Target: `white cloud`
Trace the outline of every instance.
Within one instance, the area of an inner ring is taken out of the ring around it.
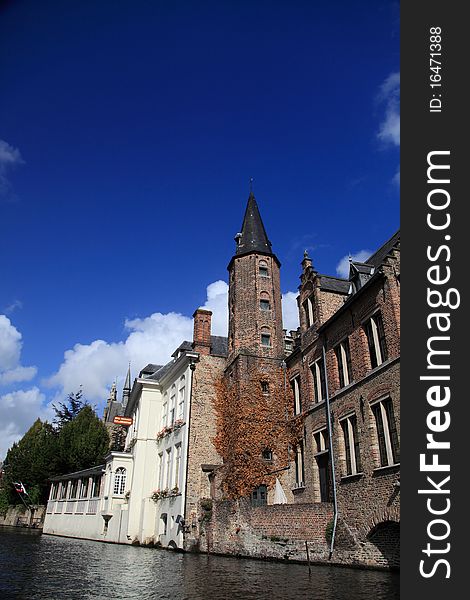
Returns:
[[[122,382],[130,360],[133,377],[148,363],[164,364],[170,360],[171,355],[183,340],[192,340],[193,330],[193,322],[192,317],[172,312],[164,314],[157,312],[147,317],[126,320],[125,325],[129,333],[125,340],[115,343],[110,343],[103,340],[96,340],[88,344],[78,344],[64,353],[64,360],[57,371],[43,382],[47,387],[56,388],[55,400],[63,399],[71,392],[76,392],[82,384],[85,397],[92,402],[97,402],[102,405],[107,396],[110,383],[117,378],[119,386]],[[227,336],[228,310],[228,285],[222,281],[217,281],[207,286],[207,299],[202,307],[212,311],[212,335]],[[298,327],[296,295],[293,291],[283,295],[284,326],[293,329]]]
[[[0,139],[0,194],[7,194],[10,188],[10,184],[7,178],[7,172],[16,166],[24,163],[19,150],[13,147],[5,141]]]
[[[33,366],[29,367],[18,366],[13,369],[7,371],[3,373],[0,373],[0,385],[6,385],[19,382],[23,382],[32,380],[36,376],[37,372],[37,368]]]
[[[4,458],[6,452],[10,446],[21,438],[37,417],[42,419],[51,421],[53,417],[50,407],[44,407],[45,396],[36,386],[28,390],[17,390],[0,396],[0,458]]]
[[[220,279],[207,287],[207,299],[202,308],[213,311],[212,322],[212,335],[227,336],[228,328],[228,284]]]
[[[297,299],[297,293],[293,292],[287,292],[282,295],[282,305],[283,323],[283,327],[289,331],[298,329],[299,323],[298,310]]]
[[[20,360],[22,345],[22,338],[21,334],[12,324],[9,318],[4,315],[0,315],[0,385],[23,381],[28,381],[35,377],[37,371],[36,367],[24,367],[20,364]]]
[[[385,105],[385,116],[383,121],[380,126],[377,136],[382,142],[398,146],[400,145],[400,73],[392,73],[384,82],[380,88],[378,96],[378,101]]]
[[[346,255],[339,261],[336,267],[336,272],[338,276],[347,279],[349,276],[349,255]],[[372,252],[369,250],[364,249],[359,251],[355,253],[351,256],[353,261],[364,262],[371,256]]]
[[[36,387],[26,390],[17,390],[0,396],[0,455],[30,427],[36,418],[53,419],[52,403],[64,400],[70,392],[76,392],[82,384],[86,399],[92,403],[97,403],[101,409],[107,397],[110,383],[117,378],[118,386],[122,384],[130,360],[133,377],[148,363],[165,364],[183,340],[192,340],[193,330],[193,318],[174,312],[164,314],[157,312],[147,317],[126,320],[127,337],[122,341],[110,343],[103,340],[96,340],[88,344],[78,344],[64,353],[64,359],[58,370],[41,383],[53,390],[54,397],[46,404],[46,396]],[[24,367],[20,365],[21,335],[6,316],[0,314],[0,368],[0,383],[6,384],[31,379],[36,373],[36,367]],[[226,336],[228,325],[228,285],[223,281],[217,281],[207,286],[207,298],[202,307],[212,311],[212,334]],[[298,325],[296,292],[287,292],[282,296],[284,328],[296,329]]]

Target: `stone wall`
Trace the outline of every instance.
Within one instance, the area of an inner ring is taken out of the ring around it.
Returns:
[[[325,504],[304,505],[300,506],[289,504],[252,507],[248,500],[243,499],[236,501],[213,501],[210,512],[210,519],[201,511],[202,524],[199,551],[248,557],[284,560],[307,561],[305,541],[307,542],[311,562],[322,562],[327,560],[329,547],[325,536],[326,528],[332,517],[332,506]]]
[[[194,551],[272,560],[319,563],[377,568],[395,568],[399,566],[399,524],[393,520],[379,523],[364,540],[360,542],[344,520],[339,516],[333,550],[330,556],[330,536],[327,540],[327,529],[331,533],[333,514],[333,505],[325,503],[269,505],[253,508],[247,499],[236,501],[203,501],[199,512],[200,535],[198,544],[191,547]],[[397,517],[392,510],[390,514],[392,519]],[[376,515],[380,520],[384,515]]]
[[[35,509],[33,514],[23,505],[16,505],[14,506],[10,506],[5,514],[0,514],[0,526],[17,526],[19,518],[21,523],[22,522],[32,523],[35,527],[42,528],[43,526],[46,506],[40,505]]]

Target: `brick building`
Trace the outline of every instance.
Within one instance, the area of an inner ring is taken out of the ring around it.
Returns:
[[[286,359],[290,383],[294,394],[294,411],[303,415],[305,427],[303,439],[296,449],[293,487],[295,503],[333,503],[337,508],[337,548],[347,548],[355,559],[395,566],[398,560],[399,532],[399,471],[400,391],[399,368],[400,320],[400,254],[398,232],[364,263],[350,261],[349,280],[319,274],[306,253],[302,265],[302,273],[298,299],[300,326],[295,349]]]
[[[44,531],[81,537],[88,526],[86,537],[124,543],[158,543],[167,547],[250,556],[305,560],[307,549],[312,560],[388,566],[397,566],[399,535],[399,435],[400,246],[398,232],[364,263],[351,261],[347,280],[318,273],[308,255],[304,255],[298,301],[300,329],[287,335],[282,323],[280,264],[268,239],[254,195],[250,192],[241,230],[236,236],[235,252],[229,263],[228,338],[211,335],[211,311],[195,310],[193,341],[183,341],[165,366],[147,364],[131,386],[129,372],[120,404],[113,386],[104,417],[110,424],[117,413],[131,418],[123,452],[114,451],[96,471],[63,476],[60,493],[52,487]],[[81,480],[79,498],[74,480]]]

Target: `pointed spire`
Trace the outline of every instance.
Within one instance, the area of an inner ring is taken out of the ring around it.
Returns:
[[[122,400],[123,407],[125,407],[130,397],[131,387],[131,378],[130,361],[129,364],[125,382],[123,389]]]
[[[117,394],[116,381],[114,381],[111,388],[108,402],[112,402],[117,401]]]
[[[266,254],[273,255],[272,250],[271,243],[268,239],[259,211],[254,194],[250,191],[241,232],[235,238],[237,244],[236,255],[246,254],[252,252],[260,252]]]

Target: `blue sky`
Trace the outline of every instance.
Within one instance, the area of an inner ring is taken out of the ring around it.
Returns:
[[[347,253],[367,255],[399,227],[399,4],[379,1],[321,3],[312,1],[111,2],[18,0],[0,4],[0,240],[2,263],[0,293],[0,426],[5,448],[27,428],[35,416],[51,416],[47,404],[83,384],[87,396],[100,407],[113,377],[121,377],[129,359],[137,372],[143,360],[162,362],[179,337],[191,335],[191,313],[202,304],[216,311],[216,333],[223,333],[225,294],[226,269],[243,216],[250,177],[273,248],[282,263],[282,287],[286,297],[286,323],[293,326],[294,302],[303,251],[307,247],[318,271],[333,274]]]

